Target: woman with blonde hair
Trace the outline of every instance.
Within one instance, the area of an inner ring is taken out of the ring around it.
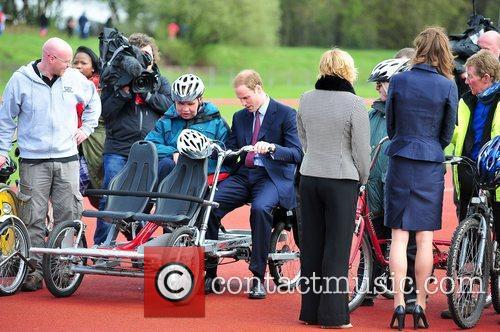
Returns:
[[[407,267],[407,250],[409,231],[416,231],[417,253],[415,263],[417,298],[413,316],[415,328],[429,326],[425,315],[426,301],[426,292],[425,285],[431,275],[433,263],[432,249],[433,231],[441,229],[441,220],[444,185],[443,149],[450,143],[455,125],[458,98],[456,85],[452,78],[453,58],[447,36],[441,27],[428,27],[417,36],[414,41],[416,52],[411,70],[393,76],[390,82],[386,104],[387,130],[391,142],[386,152],[389,158],[385,190],[385,226],[392,228],[392,240],[389,261],[390,269],[394,279],[394,313],[390,324],[392,328],[397,319],[397,327],[400,331],[404,326],[405,311],[404,286]]]
[[[370,155],[369,136],[370,132],[368,116],[363,99],[356,96],[352,85],[356,78],[356,71],[352,57],[346,52],[336,48],[324,53],[319,64],[319,75],[314,89],[303,94],[301,98],[297,117],[299,137],[305,154],[300,169],[301,179],[299,187],[302,223],[301,246],[301,265],[303,281],[301,285],[302,300],[301,305],[300,320],[307,324],[317,324],[327,328],[351,328],[348,305],[348,287],[347,282],[348,266],[359,183],[366,183],[368,178]]]

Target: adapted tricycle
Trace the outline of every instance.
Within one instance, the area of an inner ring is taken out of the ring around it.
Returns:
[[[158,159],[155,146],[151,142],[143,141],[137,142],[132,146],[128,160],[124,168],[111,182],[108,190],[88,190],[86,195],[107,195],[107,204],[103,211],[85,210],[82,216],[100,218],[113,224],[104,244],[88,248],[85,235],[87,226],[80,220],[71,220],[60,223],[52,230],[45,248],[31,248],[30,253],[44,253],[42,265],[45,283],[52,294],[57,297],[68,297],[77,290],[85,274],[93,274],[132,277],[144,277],[144,248],[148,246],[171,246],[192,245],[204,247],[207,257],[229,258],[248,261],[251,254],[251,232],[247,230],[226,230],[221,227],[218,241],[205,240],[205,235],[211,210],[219,205],[214,200],[221,168],[225,158],[253,150],[249,145],[237,151],[226,150],[218,143],[210,140],[196,130],[184,129],[177,142],[180,155],[173,171],[157,186]],[[268,262],[270,273],[278,286],[295,287],[300,274],[297,221],[296,213],[277,207],[274,213],[274,226],[272,234]],[[212,183],[207,180],[207,161],[213,154],[217,155],[217,164]],[[132,240],[125,242],[116,242],[120,230],[127,230],[131,235]],[[163,227],[164,234],[153,239],[157,227]]]

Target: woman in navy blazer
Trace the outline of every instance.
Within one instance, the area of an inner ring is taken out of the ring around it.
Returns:
[[[391,322],[391,328],[397,318],[399,330],[404,326],[405,303],[403,292],[407,266],[406,252],[409,231],[416,231],[417,251],[415,270],[416,274],[417,300],[413,316],[415,327],[429,327],[425,316],[426,300],[425,284],[432,271],[433,260],[432,253],[433,231],[441,228],[441,219],[444,184],[443,149],[450,143],[455,124],[458,99],[456,86],[452,78],[453,59],[447,36],[440,27],[430,27],[421,32],[414,41],[416,54],[412,61],[412,70],[393,76],[390,82],[386,106],[387,122],[387,131],[391,142],[386,152],[390,158],[385,189],[385,226],[392,228],[392,241],[389,262],[391,271],[394,275],[395,294],[394,301],[395,310]]]

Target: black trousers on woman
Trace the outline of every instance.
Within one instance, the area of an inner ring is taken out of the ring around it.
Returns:
[[[301,269],[302,275],[301,288],[302,298],[301,305],[300,320],[308,323],[331,326],[350,324],[348,305],[348,287],[347,280],[350,251],[353,234],[353,230],[358,189],[358,181],[348,180],[329,179],[316,177],[302,176],[299,188],[301,211]]]

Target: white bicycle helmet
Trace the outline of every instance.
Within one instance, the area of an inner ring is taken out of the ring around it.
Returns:
[[[172,85],[172,89],[171,90],[172,94],[172,98],[174,102],[181,102],[192,101],[201,96],[204,92],[205,87],[203,82],[198,76],[191,74],[185,74],[176,79]]]
[[[409,69],[409,59],[387,59],[377,64],[372,71],[368,79],[368,82],[388,82],[392,76],[400,72],[405,71]]]
[[[202,159],[206,158],[212,154],[212,150],[211,146],[210,141],[206,136],[199,132],[195,130],[189,129],[184,129],[180,134],[177,140],[177,148],[178,152],[192,159]]]

